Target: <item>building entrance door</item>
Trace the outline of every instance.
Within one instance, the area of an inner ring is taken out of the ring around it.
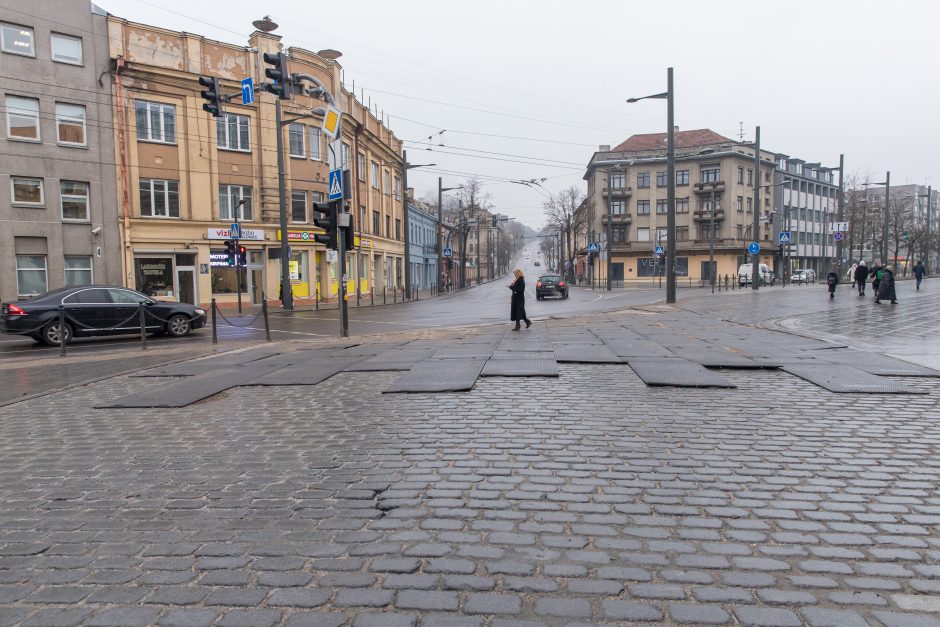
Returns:
[[[248,251],[249,257],[247,271],[247,291],[250,296],[252,305],[261,305],[264,286],[263,276],[264,258],[263,252],[259,251]]]
[[[198,305],[197,298],[196,269],[191,266],[176,266],[176,277],[178,289],[178,299],[180,303],[186,303],[194,305]]]

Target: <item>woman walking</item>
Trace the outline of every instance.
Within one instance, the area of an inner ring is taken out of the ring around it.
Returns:
[[[511,321],[515,321],[515,325],[512,330],[516,331],[520,330],[520,323],[524,321],[527,329],[531,326],[531,322],[527,317],[525,310],[525,283],[523,273],[520,269],[514,271],[515,280],[508,286],[512,292],[511,301]]]

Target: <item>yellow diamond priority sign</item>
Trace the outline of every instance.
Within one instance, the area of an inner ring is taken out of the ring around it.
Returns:
[[[325,134],[326,134],[332,139],[336,139],[340,133],[341,111],[331,105],[328,105],[323,121],[322,128]]]

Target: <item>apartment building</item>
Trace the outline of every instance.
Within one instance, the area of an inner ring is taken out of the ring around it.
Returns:
[[[408,188],[409,200],[408,204],[409,220],[409,269],[412,286],[422,290],[436,288],[439,282],[441,271],[438,267],[437,231],[438,227],[437,208],[427,203],[410,198],[412,189]]]
[[[782,257],[778,258],[778,268],[786,267],[787,276],[791,276],[793,271],[800,269],[814,269],[820,277],[826,275],[836,257],[837,248],[832,225],[837,222],[839,188],[833,169],[784,154],[777,154],[776,166],[775,207],[779,209],[778,230],[790,231],[791,244]],[[779,268],[776,274],[783,276]]]
[[[275,95],[264,92],[264,53],[287,53],[291,72],[314,76],[331,92],[343,114],[341,141],[331,145],[321,131],[322,118],[312,111],[325,103],[302,92],[283,102],[282,134],[286,175],[290,280],[295,304],[301,305],[336,296],[339,279],[336,253],[315,242],[312,204],[326,197],[330,167],[349,170],[352,183],[351,208],[358,246],[347,254],[347,277],[349,293],[403,284],[404,263],[401,141],[342,85],[337,51],[312,52],[298,47],[284,48],[279,35],[255,30],[243,46],[112,17],[108,20],[113,93],[116,167],[125,283],[161,298],[205,304],[214,298],[222,306],[232,306],[241,290],[247,302],[259,304],[263,296],[279,297],[281,262]],[[239,95],[225,105],[223,115],[217,119],[202,110],[199,76],[219,77],[224,93]],[[240,243],[247,248],[247,266],[240,270],[227,266],[223,243],[233,222],[241,225]],[[240,101],[240,80],[253,78],[256,101],[245,106]]]
[[[775,154],[761,150],[759,171],[755,172],[754,147],[722,136],[708,129],[675,131],[676,223],[676,274],[695,282],[709,279],[709,247],[714,246],[715,270],[719,276],[734,275],[745,258],[747,243],[758,240],[761,248],[760,262],[772,264],[778,249],[772,223],[772,192]],[[601,248],[611,253],[611,278],[614,284],[653,278],[663,271],[654,252],[656,247],[666,245],[668,207],[667,202],[666,133],[632,135],[615,148],[604,145],[592,156],[584,176],[588,186],[586,202],[582,207],[584,233],[594,233]],[[606,282],[606,262],[603,254],[593,258],[593,276]],[[760,207],[754,207],[754,185],[762,185]],[[759,213],[760,233],[752,234],[754,211]],[[713,210],[715,229],[710,231]]]
[[[0,3],[0,95],[4,110],[0,157],[0,300],[9,301],[31,297],[53,289],[72,285],[121,283],[120,250],[116,203],[111,91],[107,84],[99,84],[99,76],[108,72],[107,20],[105,12],[86,0],[45,0],[39,3]]]

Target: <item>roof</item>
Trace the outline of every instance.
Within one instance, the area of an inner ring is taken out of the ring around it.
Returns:
[[[735,141],[708,129],[699,129],[686,131],[675,131],[674,136],[675,148],[683,148]],[[667,133],[658,133],[633,135],[617,146],[613,148],[612,152],[666,149]]]

